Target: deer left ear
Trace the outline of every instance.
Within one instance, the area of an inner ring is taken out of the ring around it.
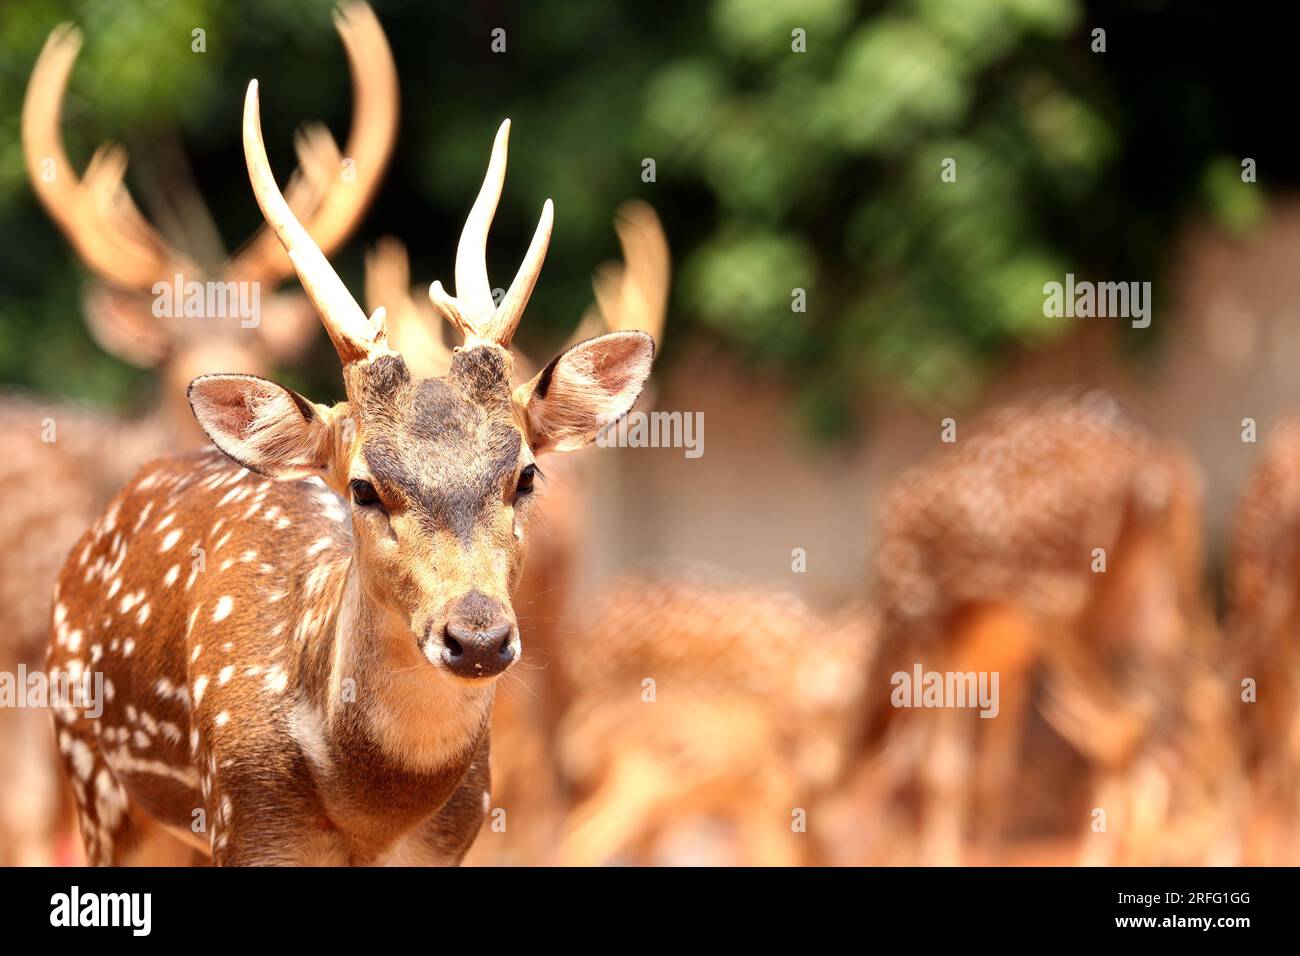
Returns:
[[[577,344],[560,354],[530,381],[516,388],[513,394],[514,402],[524,425],[526,438],[535,455],[547,451],[570,451],[586,446],[629,411],[639,396],[650,373],[655,348],[652,336],[638,330],[609,333]]]
[[[217,448],[238,464],[266,477],[286,479],[325,474],[329,468],[333,446],[333,435],[330,423],[331,410],[315,405],[297,393],[264,379],[249,375],[220,374],[200,376],[189,385],[188,397],[196,419]]]

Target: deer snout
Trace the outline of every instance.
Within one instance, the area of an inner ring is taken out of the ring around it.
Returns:
[[[478,591],[472,591],[455,602],[443,631],[440,661],[456,676],[468,679],[493,677],[505,671],[518,657],[521,649],[517,626],[512,612],[508,606]]]

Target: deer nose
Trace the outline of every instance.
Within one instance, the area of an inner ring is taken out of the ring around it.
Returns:
[[[512,616],[504,605],[478,592],[471,592],[456,602],[444,630],[441,659],[451,672],[463,678],[486,678],[500,674],[513,663],[517,655],[515,625]]]

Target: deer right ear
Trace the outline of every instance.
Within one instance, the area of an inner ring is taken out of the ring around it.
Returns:
[[[608,333],[575,345],[559,355],[529,382],[514,389],[514,402],[525,426],[525,437],[534,453],[575,450],[593,442],[601,432],[616,422],[633,407],[649,375],[654,353],[654,339],[640,330]]]
[[[264,476],[279,479],[297,478],[326,472],[331,460],[332,430],[328,418],[330,410],[315,405],[300,395],[265,379],[249,375],[220,374],[200,376],[190,384],[187,394],[197,421],[218,449],[242,466]]]

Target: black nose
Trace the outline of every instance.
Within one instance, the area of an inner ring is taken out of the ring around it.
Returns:
[[[484,678],[498,675],[511,665],[515,658],[513,618],[502,604],[478,592],[471,592],[455,604],[444,630],[442,660],[455,675],[467,678]]]

